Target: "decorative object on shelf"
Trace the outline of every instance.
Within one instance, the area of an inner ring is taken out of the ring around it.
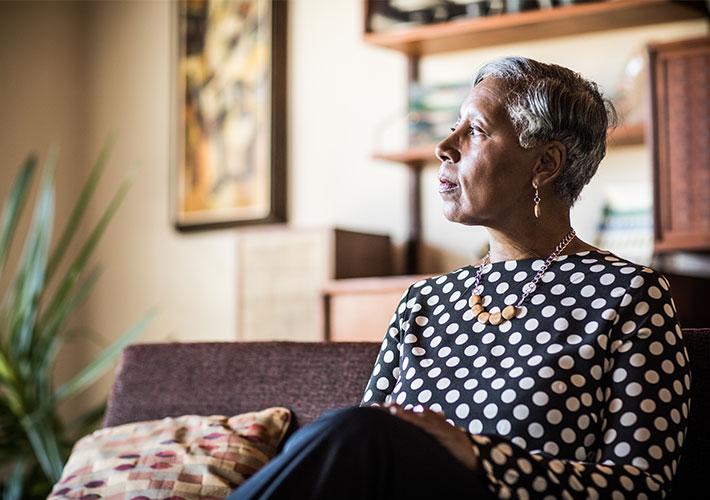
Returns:
[[[455,3],[465,6],[465,12],[459,15],[452,16],[452,20],[462,18],[475,18],[489,15],[490,5],[490,0],[451,0]]]
[[[607,186],[605,190],[601,219],[598,225],[598,230],[594,245],[609,250],[626,259],[646,265],[651,263],[653,251],[653,221],[651,187],[643,184],[635,184],[621,183],[617,185]]]
[[[369,15],[367,21],[367,30],[374,33],[400,30],[433,24],[437,24],[464,19],[469,19],[519,13],[527,11],[550,9],[558,5],[567,5],[585,3],[599,2],[605,0],[369,0]]]
[[[621,119],[620,124],[646,123],[648,119],[647,93],[648,63],[648,56],[645,47],[636,49],[628,58],[621,76],[612,93],[611,99]]]
[[[171,210],[176,228],[182,230],[286,221],[285,121],[285,30],[286,3],[266,0],[246,0],[238,2],[207,0],[181,0],[173,4],[173,41],[175,45],[173,99],[173,138],[171,177]]]
[[[514,13],[537,9],[552,8],[552,0],[505,0],[505,13]]]
[[[419,82],[411,82],[409,89],[409,146],[416,146],[437,143],[449,134],[450,127],[456,122],[460,105],[470,90],[471,82],[462,82],[435,84],[426,84]]]
[[[450,1],[442,0],[376,0],[370,2],[370,15],[368,19],[368,29],[373,32],[380,32],[395,29],[399,30],[427,24],[446,22],[466,12],[466,7]]]
[[[610,1],[608,0],[551,0],[553,1],[555,5],[563,6],[567,5],[571,5],[587,3],[597,3],[606,1]]]

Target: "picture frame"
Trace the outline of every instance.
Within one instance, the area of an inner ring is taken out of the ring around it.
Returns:
[[[171,82],[171,125],[170,210],[173,226],[180,231],[185,231],[287,222],[286,204],[286,27],[287,3],[276,0],[178,0],[171,3]]]

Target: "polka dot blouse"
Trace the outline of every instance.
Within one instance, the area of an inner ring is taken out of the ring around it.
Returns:
[[[418,412],[425,406],[443,412],[448,422],[470,432],[481,475],[498,498],[665,498],[681,457],[690,406],[691,370],[668,281],[660,272],[616,256],[605,249],[558,256],[525,300],[516,317],[496,326],[477,322],[468,304],[477,268],[474,264],[412,283],[403,294],[387,330],[360,405],[378,405],[391,401]],[[545,263],[539,258],[492,262],[483,267],[481,278],[483,304],[490,313],[518,302],[522,288]]]

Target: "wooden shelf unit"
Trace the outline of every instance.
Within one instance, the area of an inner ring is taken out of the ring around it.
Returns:
[[[701,6],[687,2],[656,0],[610,0],[604,2],[559,6],[545,9],[461,19],[448,22],[425,25],[412,28],[394,29],[384,32],[364,32],[364,42],[398,51],[408,55],[419,56],[532,40],[574,35],[586,33],[706,17],[706,13]],[[366,24],[369,17],[369,4],[366,0]]]

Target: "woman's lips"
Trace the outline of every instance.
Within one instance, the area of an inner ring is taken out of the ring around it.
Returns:
[[[442,193],[446,193],[451,192],[457,189],[459,185],[444,180],[440,180],[439,187],[439,192]]]

